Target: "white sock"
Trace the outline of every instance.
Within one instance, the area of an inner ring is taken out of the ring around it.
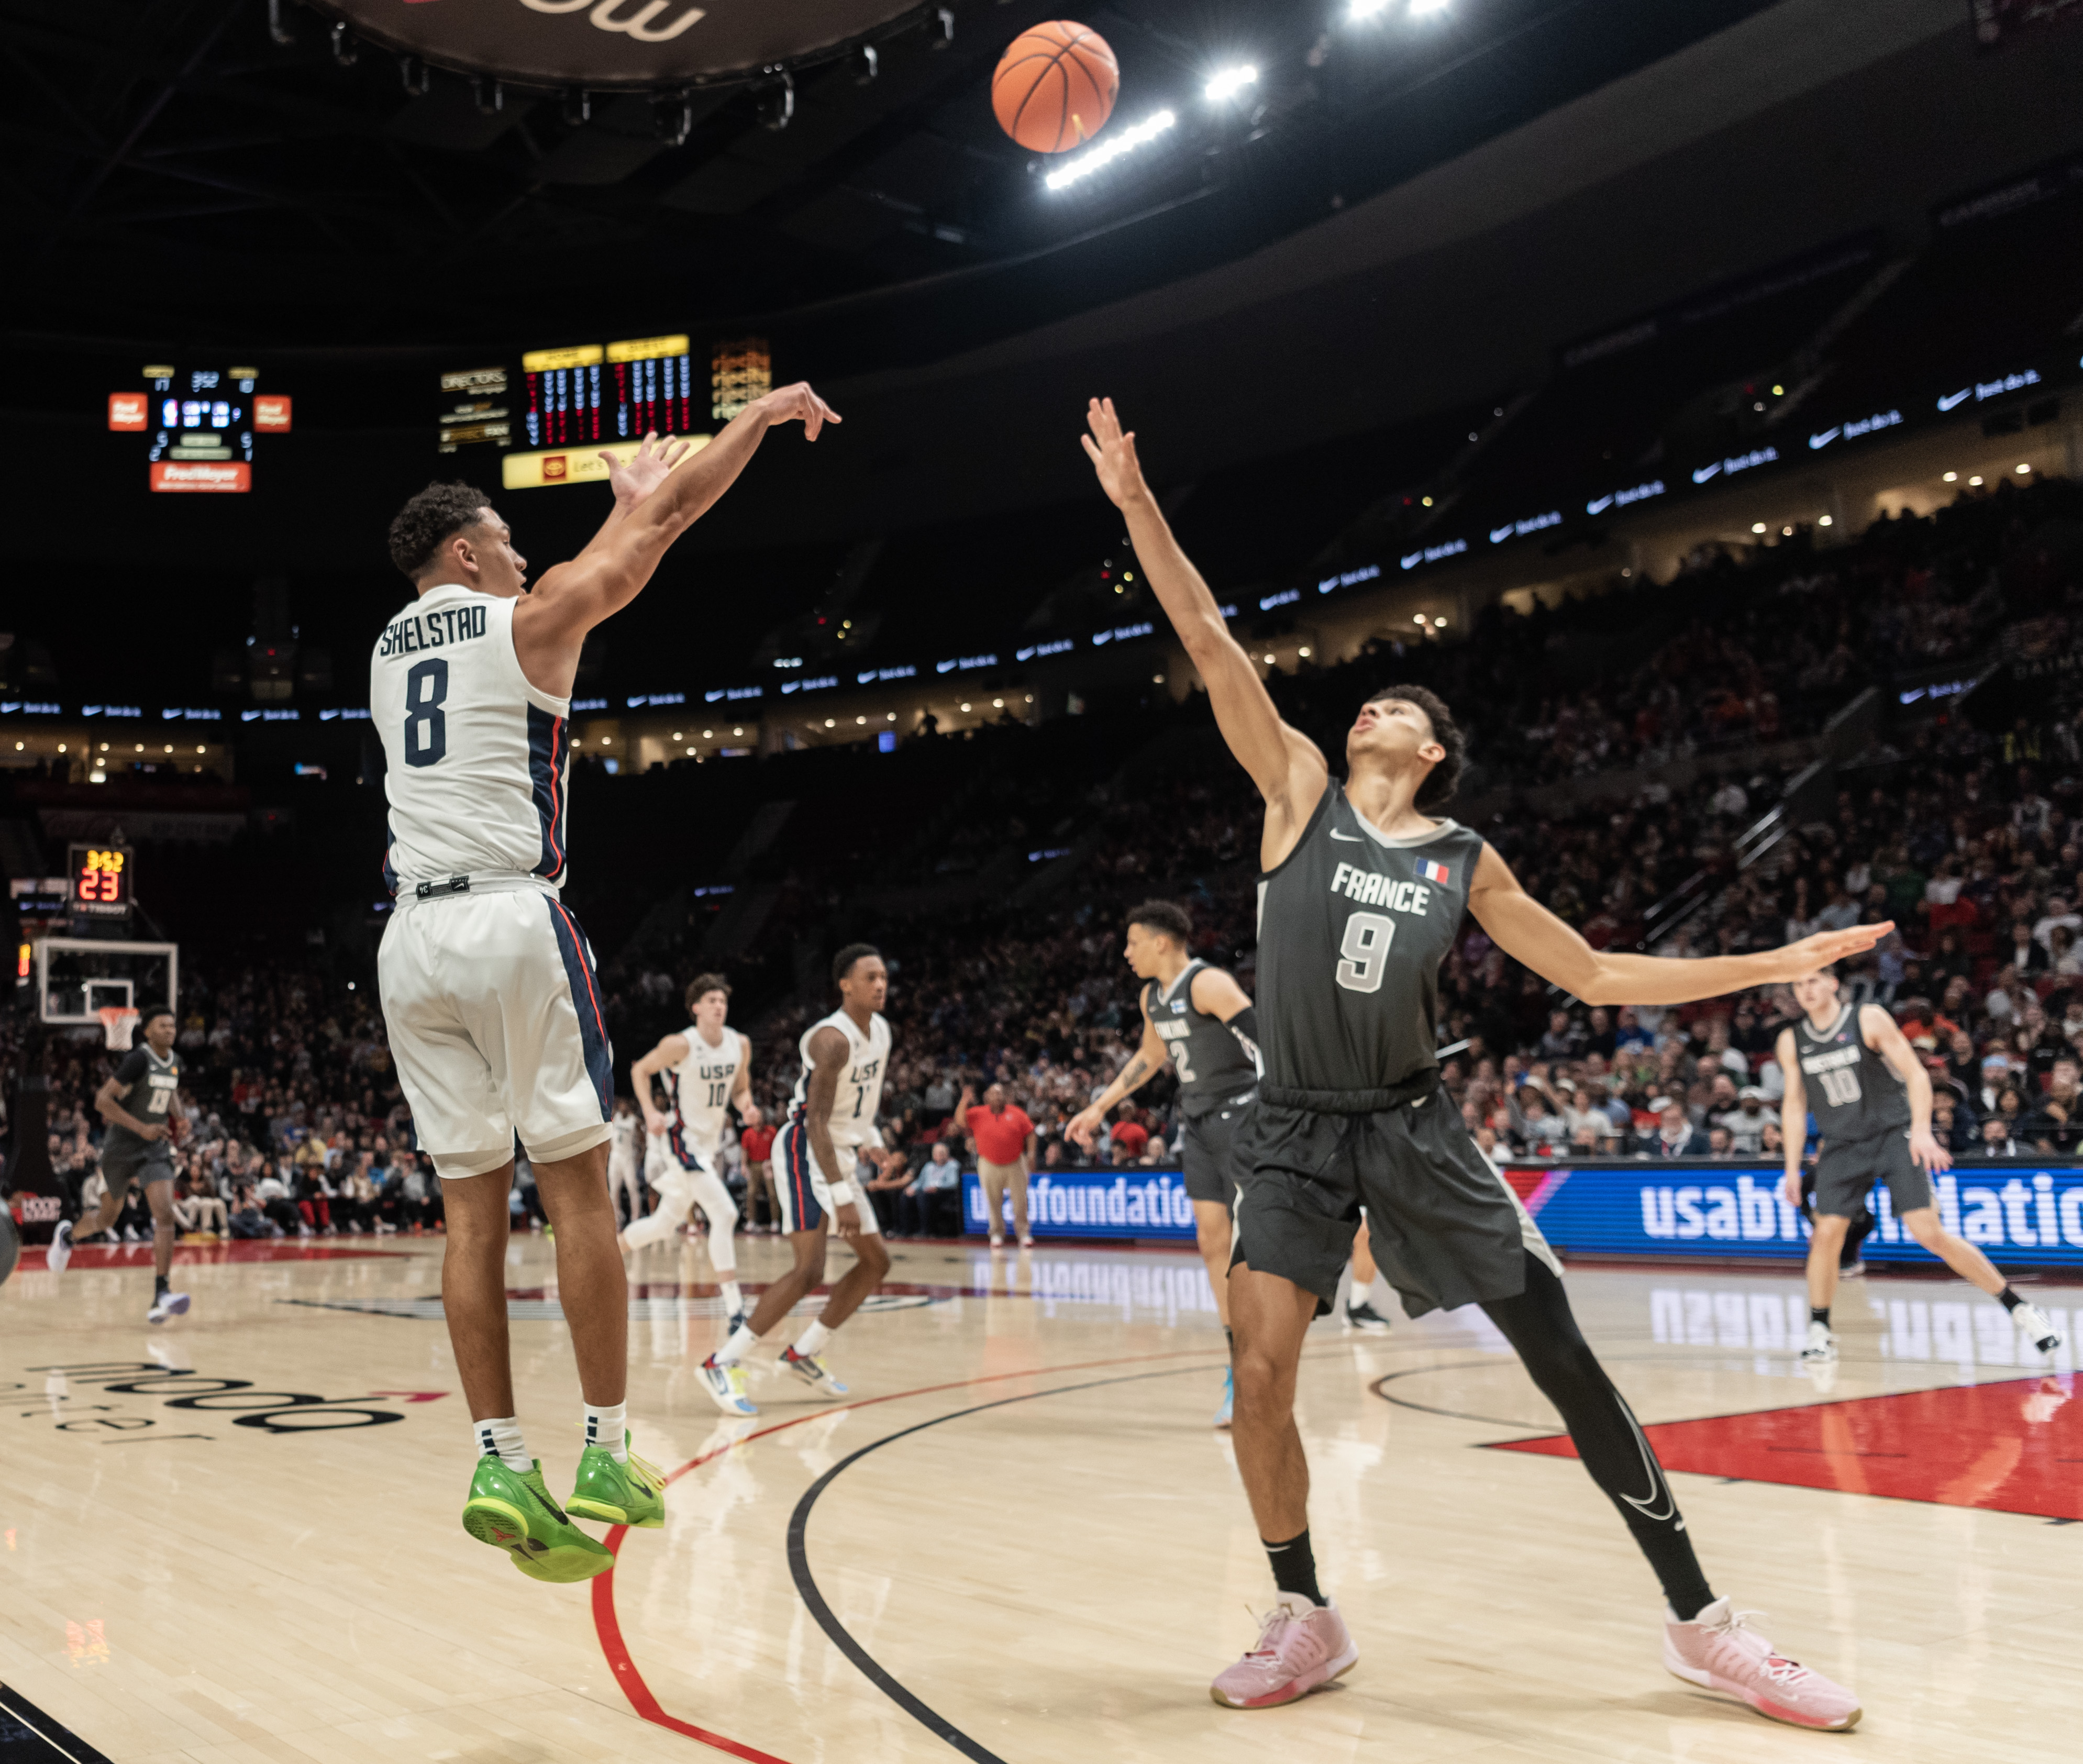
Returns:
[[[523,1475],[533,1469],[533,1460],[523,1439],[517,1417],[480,1420],[471,1424],[480,1455],[497,1455],[509,1469]]]
[[[720,1285],[727,1316],[738,1314],[744,1309],[741,1289],[735,1279],[733,1272],[720,1277]]]
[[[748,1357],[758,1344],[758,1338],[749,1323],[737,1327],[725,1345],[713,1356],[719,1364],[730,1364],[740,1361]]]
[[[793,1351],[799,1356],[815,1355],[828,1343],[833,1332],[820,1321],[813,1322],[796,1340],[793,1345]]]
[[[588,1445],[601,1445],[608,1449],[617,1462],[627,1462],[627,1456],[626,1431],[626,1403],[609,1406],[588,1404],[585,1407],[585,1437]]]

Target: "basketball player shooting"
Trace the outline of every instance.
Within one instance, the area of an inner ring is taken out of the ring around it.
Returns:
[[[1673,1673],[1779,1720],[1815,1728],[1849,1729],[1861,1713],[1854,1694],[1780,1654],[1705,1580],[1670,1488],[1637,1422],[1575,1325],[1555,1255],[1441,1091],[1435,1049],[1437,970],[1467,909],[1506,954],[1589,1004],[1675,1004],[1788,981],[1870,947],[1892,927],[1881,923],[1819,935],[1777,951],[1686,961],[1599,952],[1523,891],[1506,863],[1477,833],[1434,812],[1451,798],[1464,743],[1444,703],[1423,688],[1388,688],[1361,707],[1346,737],[1346,779],[1333,779],[1321,751],[1281,719],[1249,656],[1230,635],[1214,597],[1168,528],[1110,401],[1092,400],[1083,443],[1106,493],[1123,513],[1139,560],[1207,690],[1221,733],[1264,796],[1257,1010],[1264,1080],[1236,1135],[1240,1187],[1229,1293],[1236,1357],[1235,1453],[1278,1591],[1256,1644],[1212,1683],[1215,1702],[1242,1709],[1283,1704],[1353,1668],[1358,1652],[1341,1616],[1320,1588],[1307,1525],[1309,1471],[1293,1412],[1300,1354],[1310,1322],[1329,1310],[1363,1205],[1376,1258],[1411,1315],[1478,1303],[1561,1416],[1587,1471],[1616,1504],[1665,1592],[1664,1663]]]
[[[378,950],[378,982],[391,1050],[419,1137],[442,1180],[447,1222],[442,1298],[480,1456],[462,1521],[471,1536],[508,1551],[517,1569],[539,1580],[577,1581],[608,1569],[615,1559],[568,1515],[643,1527],[663,1525],[662,1477],[630,1453],[625,1420],[627,1292],[606,1180],[613,1064],[589,945],[558,894],[565,878],[569,698],[585,636],[643,590],[670,544],[729,490],[775,424],[801,420],[810,441],[836,416],[804,384],[757,399],[700,452],[649,436],[626,464],[606,454],[614,507],[580,555],[547,572],[533,589],[508,525],[471,486],[436,483],[413,497],[391,525],[391,555],[419,597],[385,627],[373,653],[370,703],[386,750],[391,841],[383,872],[397,904]],[[516,1418],[503,1273],[517,1134],[555,1233],[560,1292],[584,1396],[586,1439],[573,1496],[561,1505],[552,1498]]]

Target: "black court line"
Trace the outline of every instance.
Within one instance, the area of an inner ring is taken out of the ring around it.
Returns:
[[[44,1713],[11,1686],[0,1682],[0,1764],[112,1764],[106,1756]]]
[[[1208,1366],[1197,1365],[1096,1380],[1001,1399],[939,1416],[892,1433],[860,1448],[829,1469],[805,1492],[792,1514],[786,1537],[789,1565],[799,1595],[829,1640],[880,1690],[934,1734],[977,1764],[1008,1763],[928,1706],[874,1659],[836,1617],[822,1595],[807,1560],[806,1535],[809,1517],[818,1500],[841,1474],[877,1450],[944,1423],[1041,1398],[1159,1378],[1206,1374]],[[1304,1356],[1305,1359],[1333,1357],[1326,1353]]]

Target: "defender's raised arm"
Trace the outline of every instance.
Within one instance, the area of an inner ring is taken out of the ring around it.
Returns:
[[[1142,473],[1133,432],[1123,432],[1111,399],[1092,399],[1088,411],[1088,434],[1080,438],[1105,492],[1124,514],[1132,545],[1158,599],[1207,689],[1217,722],[1232,752],[1253,779],[1268,804],[1265,845],[1282,855],[1314,809],[1328,780],[1328,764],[1315,745],[1282,720],[1250,657],[1230,634],[1212,593],[1172,534]]]

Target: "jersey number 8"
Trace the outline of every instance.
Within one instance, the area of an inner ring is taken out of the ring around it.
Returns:
[[[446,756],[446,717],[442,709],[449,690],[449,670],[446,658],[433,658],[415,664],[406,676],[406,700],[408,713],[404,732],[406,764],[416,768],[436,765]]]
[[[1339,947],[1342,959],[1337,965],[1335,979],[1341,987],[1359,993],[1373,994],[1381,988],[1395,928],[1395,922],[1383,914],[1356,910],[1349,915]]]

